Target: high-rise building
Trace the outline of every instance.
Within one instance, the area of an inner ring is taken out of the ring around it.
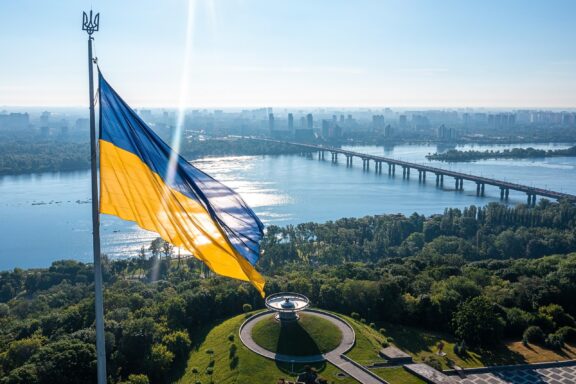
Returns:
[[[378,133],[382,132],[384,128],[385,124],[385,120],[384,115],[373,115],[372,118],[372,128],[373,132]]]
[[[288,116],[288,128],[289,132],[293,132],[294,130],[294,118],[292,113],[289,113]]]
[[[306,128],[312,130],[313,128],[313,115],[310,113],[308,113],[306,117],[306,119],[307,123]]]
[[[405,115],[400,115],[399,118],[399,123],[400,127],[406,127],[407,125],[407,116]]]
[[[273,113],[269,113],[268,117],[269,117],[268,121],[269,129],[270,133],[272,134],[274,130],[275,126],[274,118],[274,114]]]

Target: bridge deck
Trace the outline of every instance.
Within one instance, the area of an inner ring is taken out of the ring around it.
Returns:
[[[251,139],[292,145],[316,151],[326,151],[364,159],[396,165],[425,172],[430,172],[439,175],[443,175],[459,179],[471,181],[481,184],[486,184],[496,186],[502,188],[524,192],[531,195],[535,195],[557,199],[567,199],[576,203],[576,195],[540,188],[533,187],[485,177],[459,172],[434,167],[381,156],[373,155],[341,149],[339,148],[308,144],[260,138],[251,137]]]

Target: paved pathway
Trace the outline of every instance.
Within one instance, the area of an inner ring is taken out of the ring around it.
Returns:
[[[353,329],[347,322],[336,316],[326,312],[309,309],[305,311],[308,315],[317,316],[329,321],[339,328],[342,334],[342,340],[339,346],[335,349],[324,354],[305,356],[298,356],[281,354],[275,353],[263,348],[255,343],[251,336],[254,325],[265,316],[272,314],[272,311],[265,311],[255,315],[246,320],[240,328],[240,339],[245,346],[254,352],[260,355],[273,360],[290,363],[313,363],[327,360],[352,377],[364,384],[381,384],[386,382],[342,355],[348,351],[354,346],[355,340],[355,334]]]
[[[576,384],[576,364],[571,366],[565,366],[545,368],[533,369],[528,368],[524,369],[513,369],[497,372],[470,374],[463,379],[456,379],[455,382],[459,384]]]

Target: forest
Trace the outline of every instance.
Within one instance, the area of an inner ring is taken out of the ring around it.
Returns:
[[[51,138],[39,138],[34,136],[24,137],[8,137],[2,136],[0,142],[0,176],[33,173],[78,171],[90,169],[90,148],[87,142],[68,141]],[[180,152],[185,158],[192,160],[203,157],[233,156],[246,155],[265,155],[298,154],[306,150],[291,145],[269,142],[263,142],[245,139],[209,139],[204,141],[190,140],[183,141]]]
[[[460,162],[473,161],[487,159],[504,159],[508,158],[513,159],[539,158],[550,157],[556,157],[567,156],[572,157],[576,156],[576,146],[565,149],[552,150],[536,149],[531,147],[527,148],[521,148],[505,149],[501,151],[488,150],[482,151],[468,150],[470,151],[450,150],[444,153],[440,153],[430,154],[425,157],[429,160],[436,160],[448,162]]]
[[[471,206],[465,209],[447,209],[444,213],[427,217],[420,215],[381,215],[283,227],[269,226],[262,244],[262,256],[257,267],[267,278],[266,292],[293,291],[307,295],[315,306],[349,315],[367,322],[383,322],[449,332],[469,348],[491,348],[508,339],[540,344],[550,348],[561,348],[565,342],[574,342],[576,337],[576,207],[568,202],[553,203],[542,199],[534,209],[522,205],[511,207],[494,203],[484,207]],[[214,276],[196,259],[178,259],[170,245],[157,238],[134,257],[118,260],[104,259],[106,337],[109,383],[156,383],[171,382],[181,376],[189,352],[198,341],[199,331],[220,319],[263,307],[263,300],[249,284]],[[91,265],[69,260],[55,261],[49,268],[0,272],[0,383],[94,383],[95,371],[93,278]]]
[[[33,173],[65,171],[76,171],[89,169],[90,165],[89,143],[83,143],[63,141],[58,141],[50,139],[18,138],[3,138],[0,142],[0,176]]]

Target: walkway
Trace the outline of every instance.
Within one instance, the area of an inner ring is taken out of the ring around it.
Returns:
[[[512,369],[500,371],[483,373],[467,374],[465,378],[454,380],[458,384],[572,384],[576,383],[576,361],[572,366],[559,366],[544,368],[534,368]]]
[[[301,364],[328,361],[336,366],[344,372],[355,379],[364,384],[381,384],[387,381],[380,379],[365,368],[343,355],[354,346],[355,340],[355,334],[353,328],[346,322],[340,318],[329,313],[311,309],[305,311],[309,315],[317,316],[329,321],[333,324],[338,327],[342,334],[342,340],[339,346],[335,349],[329,352],[322,354],[306,356],[302,356],[288,355],[275,353],[261,347],[252,338],[252,330],[255,324],[259,322],[263,317],[272,314],[272,311],[265,311],[255,315],[246,320],[241,326],[239,331],[241,341],[247,348],[264,357],[277,361],[287,363],[299,363]]]
[[[405,369],[426,381],[427,383],[438,384],[576,384],[576,360],[558,362],[529,364],[514,366],[500,366],[477,368],[462,369],[457,372],[453,371],[440,372],[424,364],[409,364],[404,366]]]

